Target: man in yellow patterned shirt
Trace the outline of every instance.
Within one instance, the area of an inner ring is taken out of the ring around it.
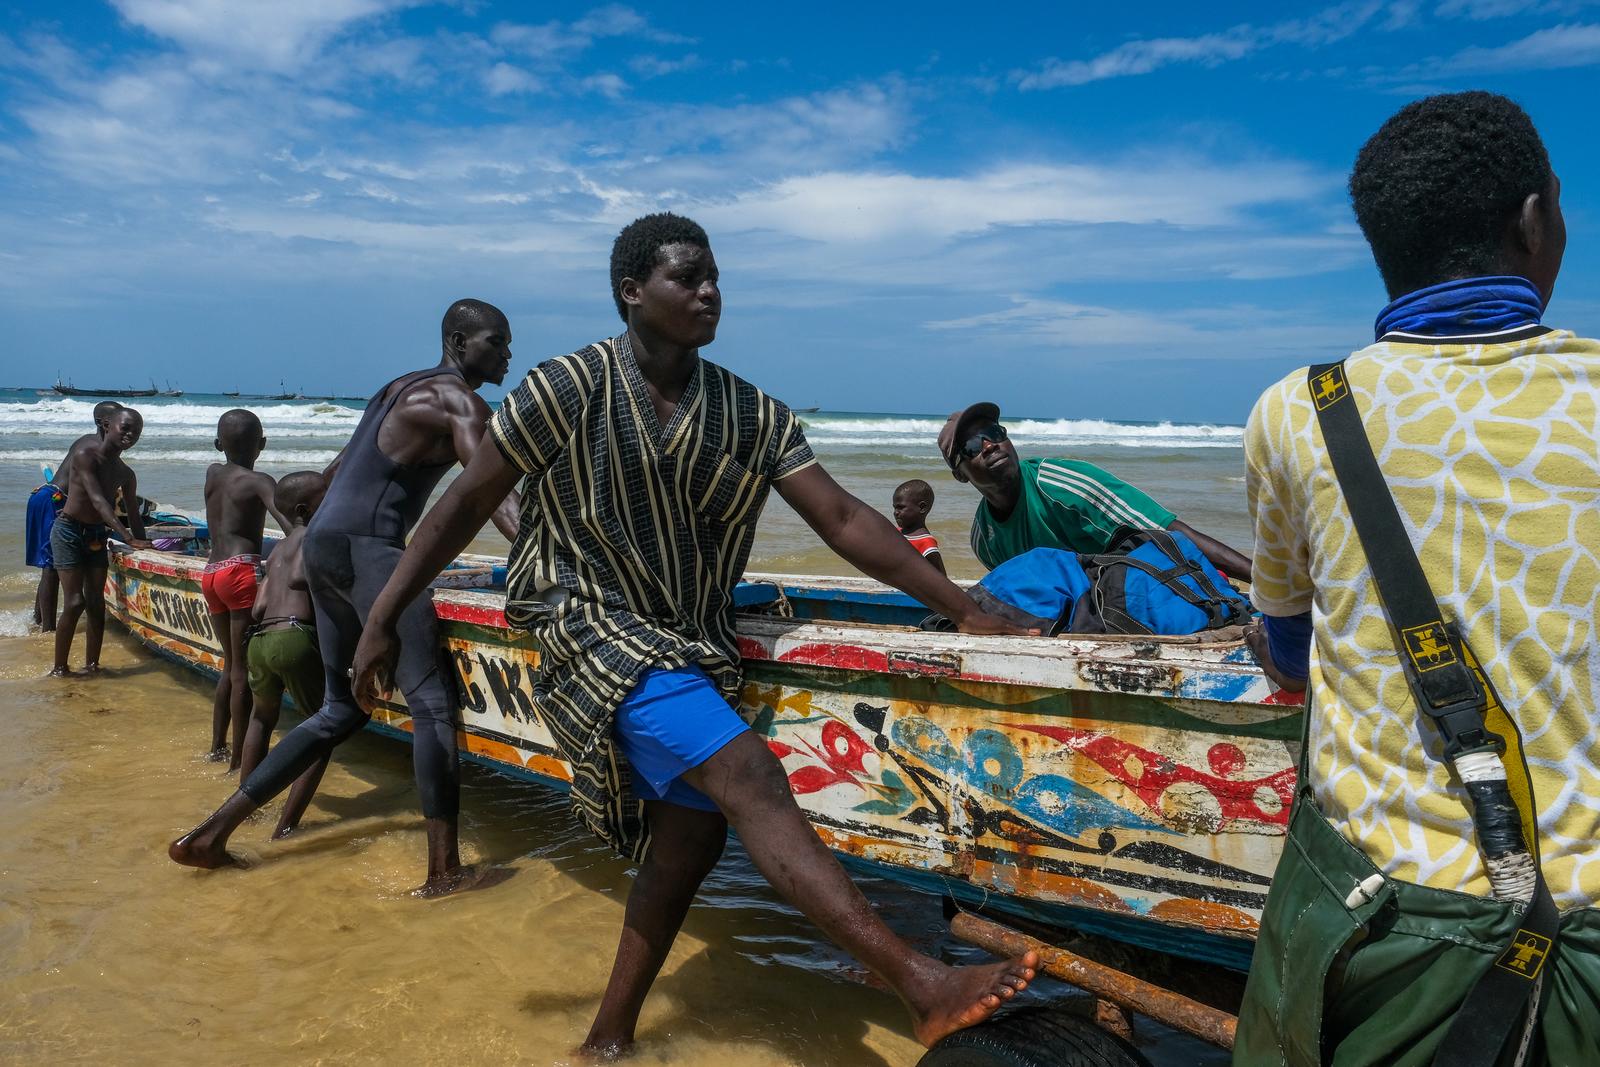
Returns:
[[[1480,1063],[1600,1064],[1600,737],[1600,646],[1594,631],[1600,560],[1600,344],[1540,324],[1566,249],[1557,178],[1528,115],[1506,98],[1475,92],[1430,97],[1402,108],[1361,150],[1349,183],[1353,206],[1393,302],[1378,317],[1375,343],[1354,353],[1343,367],[1368,437],[1445,619],[1458,624],[1522,735],[1533,786],[1542,872],[1562,919],[1556,946],[1511,964],[1548,966],[1537,987],[1534,1021],[1517,1021],[1505,1046],[1482,1048]],[[1286,687],[1308,689],[1304,793],[1267,908],[1241,1020],[1235,1064],[1430,1064],[1466,996],[1518,928],[1515,909],[1492,898],[1465,790],[1443,757],[1438,732],[1413,701],[1386,615],[1324,443],[1303,367],[1262,394],[1246,432],[1247,489],[1255,526],[1253,603],[1268,618],[1254,646],[1268,674]]]

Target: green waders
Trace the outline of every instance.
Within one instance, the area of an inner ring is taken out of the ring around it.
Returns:
[[[1369,899],[1356,890],[1379,871],[1330,824],[1304,788],[1296,799],[1285,849],[1272,882],[1241,1011],[1233,1061],[1236,1067],[1401,1067],[1430,1064],[1448,1027],[1471,988],[1502,952],[1517,926],[1518,908],[1512,904],[1385,878]],[[1572,1067],[1600,1066],[1600,910],[1585,908],[1562,915],[1558,951],[1545,973],[1542,1014],[1527,1064]]]

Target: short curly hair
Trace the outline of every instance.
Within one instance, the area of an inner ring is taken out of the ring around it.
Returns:
[[[617,310],[624,323],[628,321],[627,306],[621,296],[620,287],[625,277],[644,281],[660,261],[659,253],[663,247],[675,244],[687,244],[709,249],[709,240],[703,228],[691,219],[668,212],[661,212],[640,217],[625,227],[614,242],[610,263],[610,279]]]
[[[1504,226],[1530,194],[1548,192],[1553,176],[1546,149],[1529,116],[1511,99],[1481,90],[1431,96],[1406,105],[1380,128],[1359,151],[1348,185],[1354,212],[1392,297],[1453,278],[1494,273],[1500,269]]]

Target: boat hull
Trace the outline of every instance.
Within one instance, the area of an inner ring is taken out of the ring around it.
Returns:
[[[768,576],[744,598],[825,617],[742,616],[738,627],[745,671],[740,710],[782,762],[797,800],[827,845],[847,860],[921,889],[1209,962],[1245,968],[1287,823],[1300,731],[1300,707],[1279,703],[1238,644],[1214,646],[1154,639],[1145,642],[965,637],[846,621],[903,609],[892,592],[865,582]],[[533,695],[539,652],[528,634],[507,627],[497,592],[436,588],[433,599],[460,696],[460,748],[466,757],[515,776],[564,789],[570,778]],[[152,651],[212,675],[221,661],[199,588],[199,559],[117,547],[107,585],[111,613]],[[371,729],[409,739],[410,721],[399,699],[376,712]],[[478,567],[456,584],[493,581],[489,567]]]

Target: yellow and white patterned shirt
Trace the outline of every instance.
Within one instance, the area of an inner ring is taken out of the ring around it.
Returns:
[[[1391,336],[1350,356],[1345,369],[1373,446],[1434,591],[1449,618],[1456,619],[1524,736],[1538,807],[1543,870],[1555,901],[1563,910],[1600,903],[1600,646],[1594,627],[1600,568],[1600,342],[1536,326],[1473,339]],[[1418,718],[1367,563],[1331,467],[1302,368],[1263,393],[1246,430],[1247,490],[1255,525],[1253,602],[1271,616],[1313,612],[1308,708],[1310,784],[1330,820],[1383,871],[1404,880],[1484,896],[1489,893],[1463,791],[1441,760],[1437,733]]]

